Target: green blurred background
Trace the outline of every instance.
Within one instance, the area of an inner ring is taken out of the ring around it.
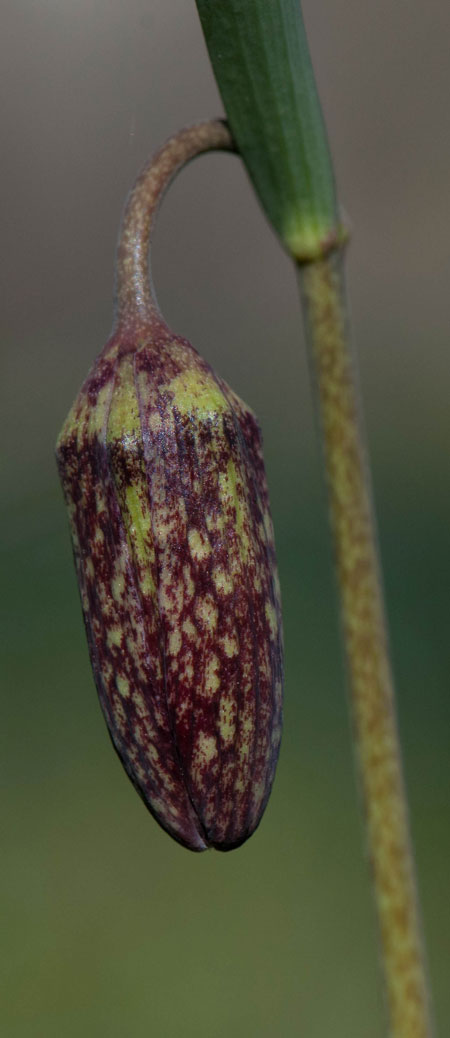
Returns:
[[[323,488],[295,283],[291,267],[260,213],[238,161],[231,157],[203,157],[178,179],[161,211],[154,247],[154,272],[160,303],[174,329],[186,335],[258,414],[263,427],[282,582],[286,644],[285,734],[274,791],[261,827],[247,845],[231,854],[191,855],[170,840],[149,817],[114,756],[100,712],[89,667],[65,516],[52,453],[56,434],[89,366],[110,331],[114,242],[125,194],[147,155],[179,125],[221,112],[192,0],[7,1],[2,14],[2,275],[2,495],[3,921],[5,980],[0,1022],[5,1038],[72,1038],[98,1036],[236,1038],[381,1038],[384,1032],[374,920],[354,777]],[[450,1010],[449,785],[449,649],[450,581],[449,520],[450,133],[448,120],[450,7],[445,1],[361,4],[353,0],[307,0],[304,9],[337,169],[340,197],[354,224],[348,273],[373,469],[405,762],[437,1020],[441,1035],[447,1034]]]

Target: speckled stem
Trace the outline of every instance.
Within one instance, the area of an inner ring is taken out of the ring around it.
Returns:
[[[355,367],[348,336],[341,254],[336,252],[325,259],[298,268],[305,313],[311,365],[323,441],[345,646],[348,666],[353,729],[363,797],[368,845],[381,938],[381,947],[391,1035],[396,1038],[429,1038],[432,1033],[407,807],[395,713],[394,694],[388,646],[369,478],[360,418]]]
[[[197,155],[212,150],[234,150],[233,141],[227,124],[220,120],[213,120],[186,128],[169,139],[143,169],[128,198],[123,217],[116,256],[115,323],[116,328],[136,327],[136,324],[144,324],[153,316],[160,317],[152,282],[148,252],[156,215],[161,201],[168,187],[178,172]]]

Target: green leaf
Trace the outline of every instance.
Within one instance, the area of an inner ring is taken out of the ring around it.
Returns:
[[[342,237],[338,219],[333,170],[300,7],[298,0],[196,0],[208,50],[233,136],[263,207],[286,247],[299,261],[320,257]]]

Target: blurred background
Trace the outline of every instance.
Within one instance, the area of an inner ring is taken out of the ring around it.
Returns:
[[[173,130],[221,111],[193,0],[6,1],[1,18],[2,116],[2,280],[1,333],[2,507],[3,775],[2,928],[6,977],[1,1015],[4,1038],[90,1038],[96,1036],[236,1038],[380,1038],[385,1033],[374,918],[353,767],[321,469],[293,269],[259,211],[239,161],[229,156],[202,157],[175,182],[160,215],[153,252],[154,277],[163,312],[256,411],[263,427],[283,593],[286,646],[286,700],[284,741],[273,794],[259,831],[233,854],[190,855],[160,831],[131,787],[110,745],[91,677],[66,520],[52,452],[59,427],[110,327],[115,239],[125,195],[145,159]],[[341,201],[354,226],[347,270],[373,471],[398,697],[398,708],[438,1027],[444,1036],[450,1011],[449,654],[450,579],[448,445],[449,440],[450,216],[450,6],[443,0],[367,3],[305,0],[304,9],[335,161]]]

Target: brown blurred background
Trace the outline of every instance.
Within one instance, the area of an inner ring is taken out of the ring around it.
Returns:
[[[293,270],[261,214],[238,160],[228,156],[203,157],[180,177],[164,203],[155,237],[153,267],[161,307],[176,330],[187,336],[258,414],[263,426],[283,592],[286,642],[285,735],[275,789],[261,827],[249,843],[231,855],[190,855],[158,829],[133,791],[109,744],[91,677],[53,448],[62,421],[110,327],[114,246],[124,197],[146,157],[181,125],[221,112],[193,0],[97,0],[89,2],[6,0],[1,17],[2,115],[1,195],[2,221],[2,497],[3,873],[2,939],[6,970],[1,1032],[9,1038],[229,1037],[380,1038],[385,1033],[373,914],[353,771],[322,480]],[[444,0],[361,3],[305,0],[304,9],[335,160],[341,201],[354,226],[347,271],[373,469],[399,704],[399,713],[439,1033],[447,1034],[449,1013],[449,654],[450,578],[448,465],[450,364],[450,7]]]

